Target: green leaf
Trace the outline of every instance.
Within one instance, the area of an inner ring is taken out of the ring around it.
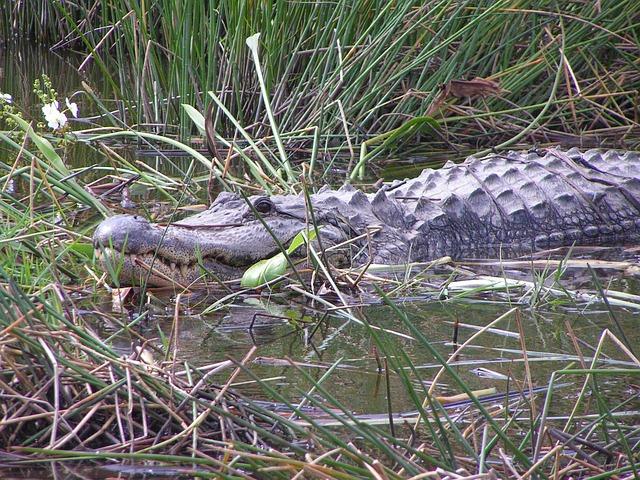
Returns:
[[[272,280],[284,274],[287,266],[287,260],[282,252],[269,259],[263,259],[253,265],[246,270],[241,280],[241,286],[247,288],[254,288],[262,284]]]
[[[287,254],[291,255],[301,246],[309,241],[313,241],[317,235],[315,230],[311,230],[308,232],[309,238],[307,241],[307,233],[305,229],[296,235],[287,249]]]
[[[284,274],[288,265],[288,261],[284,253],[280,252],[271,258],[260,260],[245,271],[241,280],[241,286],[245,288],[253,288],[273,280]],[[286,250],[287,255],[291,255],[301,246],[306,243],[315,239],[317,235],[315,230],[308,231],[309,239],[307,239],[307,231],[303,230],[296,235],[289,246]]]
[[[93,245],[89,243],[81,242],[76,242],[69,244],[68,249],[78,254],[79,255],[88,259],[92,259],[95,251]]]

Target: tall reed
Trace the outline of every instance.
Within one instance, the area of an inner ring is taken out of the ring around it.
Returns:
[[[118,97],[128,101],[127,124],[154,123],[162,133],[165,125],[177,123],[183,136],[191,133],[191,124],[178,105],[185,102],[203,110],[210,101],[205,92],[214,90],[238,121],[257,139],[271,133],[246,38],[260,31],[262,66],[275,117],[282,133],[316,126],[334,144],[358,143],[369,136],[388,131],[419,115],[429,114],[442,121],[448,141],[488,145],[513,135],[527,127],[549,99],[558,69],[561,75],[554,100],[525,141],[563,141],[577,143],[586,135],[622,137],[637,127],[636,97],[639,85],[637,24],[639,12],[632,0],[592,2],[564,2],[560,12],[556,1],[520,2],[495,1],[457,2],[453,0],[390,2],[384,0],[319,2],[289,2],[285,0],[232,2],[188,0],[159,0],[152,2],[99,1],[96,6],[85,0],[74,3],[31,2],[32,14],[14,15],[5,7],[2,20],[5,37],[23,31],[51,45],[54,32],[67,39],[56,46],[83,50],[110,80]],[[452,80],[488,78],[505,89],[497,96],[471,99],[442,94],[441,87]],[[232,136],[236,128],[217,110],[215,126],[223,135]],[[42,23],[33,23],[36,11]]]

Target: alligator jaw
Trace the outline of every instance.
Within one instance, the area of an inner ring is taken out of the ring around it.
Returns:
[[[152,286],[173,286],[185,288],[195,283],[201,283],[207,280],[216,280],[225,281],[240,278],[244,268],[229,266],[206,257],[189,263],[176,263],[154,253],[141,254],[123,253],[113,248],[107,247],[98,247],[96,251],[96,258],[103,269],[119,279],[120,285],[141,285],[145,283]]]
[[[146,283],[153,286],[173,285],[186,287],[196,282],[202,282],[208,275],[210,279],[228,280],[240,278],[246,268],[265,256],[260,252],[275,253],[277,246],[270,237],[254,233],[256,228],[251,228],[252,237],[254,248],[249,247],[241,256],[237,252],[231,252],[230,243],[223,229],[219,229],[213,239],[203,235],[202,231],[175,224],[166,227],[151,223],[139,216],[125,215],[118,215],[101,222],[95,232],[93,238],[97,259],[104,270],[118,277],[120,284],[126,285]]]

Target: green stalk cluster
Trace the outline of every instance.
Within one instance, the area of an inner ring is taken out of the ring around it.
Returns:
[[[127,124],[153,123],[162,135],[172,123],[184,139],[194,131],[182,104],[192,104],[202,112],[212,100],[206,92],[213,91],[254,138],[270,136],[272,130],[252,55],[244,41],[259,32],[263,82],[270,99],[271,112],[281,134],[315,128],[329,144],[347,149],[377,135],[397,128],[412,118],[429,114],[445,124],[449,142],[489,146],[503,141],[528,127],[534,118],[543,132],[526,136],[526,142],[579,140],[587,130],[605,136],[635,125],[639,47],[637,30],[638,14],[633,0],[563,3],[561,12],[556,1],[493,1],[461,2],[445,0],[390,2],[385,0],[318,2],[235,2],[188,0],[43,2],[29,2],[30,15],[22,11],[9,22],[10,8],[2,11],[5,37],[20,31],[48,43],[65,38],[55,46],[83,51],[102,72],[118,98],[125,99],[124,120]],[[443,85],[453,80],[470,80],[477,77],[498,81],[503,90],[496,96],[461,98],[449,95],[440,102]],[[234,137],[235,125],[217,108],[214,123],[221,136]],[[560,71],[554,101],[547,102]],[[32,23],[34,14],[45,21],[42,26]],[[312,145],[311,133],[298,136]],[[542,112],[530,106],[550,103]]]

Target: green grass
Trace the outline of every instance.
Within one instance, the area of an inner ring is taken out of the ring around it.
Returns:
[[[282,133],[318,128],[321,137],[346,154],[368,138],[390,131],[419,116],[432,115],[443,125],[447,143],[430,135],[405,140],[410,143],[427,139],[436,149],[452,145],[496,145],[526,131],[526,143],[551,141],[596,142],[604,138],[620,138],[638,122],[634,110],[639,82],[637,11],[634,1],[568,2],[535,2],[482,1],[474,2],[435,1],[390,3],[382,0],[321,2],[203,2],[196,0],[158,0],[139,3],[114,1],[63,3],[35,2],[13,17],[10,9],[2,10],[5,37],[18,32],[50,44],[66,35],[69,41],[58,46],[81,51],[112,87],[114,96],[125,101],[124,124],[155,124],[150,129],[157,133],[178,132],[185,138],[194,132],[180,104],[188,103],[203,112],[211,100],[205,93],[212,90],[253,138],[270,137],[275,127]],[[477,77],[497,80],[505,91],[500,98],[446,99],[439,104],[440,86],[450,81]],[[214,109],[214,125],[221,136],[234,137],[235,127],[219,109]],[[259,31],[262,83],[245,40]],[[300,138],[311,146],[311,133]],[[39,26],[32,21],[35,15],[43,20]]]
[[[639,363],[616,318],[620,309],[638,311],[639,297],[597,285],[585,292],[564,286],[567,267],[588,272],[591,266],[569,258],[556,264],[536,265],[539,273],[531,282],[507,278],[502,262],[500,276],[469,279],[464,270],[450,268],[443,277],[431,264],[342,272],[321,264],[315,273],[337,296],[335,303],[307,288],[297,276],[288,279],[291,291],[357,326],[374,348],[388,396],[387,412],[376,416],[356,415],[334,390],[334,376],[345,360],[339,357],[317,378],[292,361],[308,388],[299,387],[292,399],[257,374],[249,362],[258,350],[204,372],[173,357],[172,336],[150,343],[137,332],[152,310],[143,297],[131,318],[92,306],[111,292],[93,258],[89,235],[96,221],[118,209],[112,189],[155,190],[165,211],[143,202],[141,210],[160,219],[172,219],[189,198],[203,198],[214,186],[244,191],[295,192],[314,188],[304,183],[324,174],[338,155],[348,157],[347,177],[356,178],[365,163],[383,155],[438,149],[453,152],[540,142],[621,142],[638,146],[636,105],[640,81],[639,15],[633,1],[564,2],[560,13],[555,2],[455,1],[215,2],[158,0],[146,2],[26,2],[23,9],[2,6],[0,18],[5,40],[18,32],[40,42],[81,53],[73,61],[101,72],[104,90],[86,84],[84,93],[103,126],[51,136],[16,118],[14,130],[0,132],[0,142],[12,161],[0,164],[0,388],[4,410],[0,428],[0,445],[33,460],[123,460],[193,467],[195,477],[292,476],[300,472],[334,478],[404,478],[422,475],[441,477],[452,471],[464,477],[494,469],[502,477],[638,475],[638,429],[633,423],[635,393],[624,400],[609,396],[601,380],[607,376],[637,378]],[[546,312],[586,308],[596,303],[610,318],[592,352],[568,329],[572,348],[546,385],[533,386],[530,370],[553,354],[528,348],[521,324],[523,308]],[[445,303],[506,304],[504,312],[446,357],[396,303],[416,295]],[[527,367],[523,376],[510,375],[511,393],[482,401],[459,374],[456,358],[475,349],[478,338],[498,333],[519,339],[520,350],[491,347],[495,355],[513,355]],[[340,273],[383,288],[379,294],[401,326],[397,331],[372,323],[340,288]],[[122,140],[152,149],[180,149],[190,159],[170,174],[168,166],[152,166],[126,157],[113,143]],[[444,83],[477,77],[497,80],[505,91],[498,97],[466,99],[442,95]],[[277,412],[257,399],[243,397],[230,388],[239,373],[260,385],[262,394],[283,409]],[[86,170],[69,168],[66,152],[76,145],[92,149],[100,161]],[[400,342],[411,342],[432,355],[439,372],[432,377],[411,358]],[[454,392],[468,394],[467,402],[452,408],[425,382],[442,378]],[[205,136],[207,120],[221,154],[211,159],[187,142],[192,135]],[[84,320],[87,307],[115,328],[103,339]],[[562,418],[549,418],[557,395],[573,395],[575,407]],[[126,332],[139,342],[127,356],[115,350],[110,340]],[[411,401],[413,412],[396,412],[392,383]],[[235,290],[203,309],[223,309],[242,293]],[[249,49],[245,40],[260,31],[259,49]],[[227,161],[238,159],[247,168],[227,170]],[[615,261],[606,267],[622,270],[633,266]],[[204,118],[208,104],[214,105],[212,118]],[[107,106],[117,100],[120,106],[113,114]]]
[[[78,303],[62,285],[29,294],[0,269],[0,325],[2,333],[0,384],[7,413],[0,428],[0,442],[25,456],[24,460],[95,461],[116,460],[160,464],[177,470],[190,465],[198,477],[233,476],[242,472],[263,473],[278,466],[272,474],[288,478],[299,471],[317,471],[336,478],[376,478],[375,473],[394,479],[427,474],[457,472],[462,478],[493,469],[500,477],[514,477],[513,472],[549,479],[557,472],[586,476],[609,470],[634,472],[638,467],[637,453],[638,432],[627,415],[633,414],[637,393],[626,400],[610,399],[600,381],[607,376],[637,378],[640,366],[617,337],[605,329],[590,359],[579,350],[551,375],[548,384],[535,389],[530,378],[512,374],[510,392],[478,398],[461,377],[457,363],[482,337],[516,329],[521,358],[527,365],[535,352],[527,351],[519,307],[510,308],[446,356],[382,291],[378,292],[420,349],[430,352],[440,370],[435,376],[414,362],[392,333],[369,324],[366,315],[359,315],[363,330],[376,347],[384,385],[394,381],[386,415],[358,415],[336,396],[332,378],[345,361],[340,357],[318,377],[292,359],[289,366],[305,380],[290,398],[254,372],[250,360],[259,352],[255,346],[242,359],[220,362],[202,370],[178,361],[170,338],[160,345],[145,342],[125,357],[97,335],[73,312],[79,312]],[[240,372],[258,384],[274,405],[239,395],[229,388]],[[102,315],[116,325],[112,337],[127,332],[135,337],[138,318],[123,322],[114,315]],[[467,393],[468,399],[449,406],[436,388],[445,378],[451,392]],[[555,401],[569,394],[575,397],[574,409],[558,419]],[[401,394],[413,402],[413,412],[397,411],[393,397]],[[605,349],[620,348],[614,359],[604,354]],[[11,464],[18,467],[23,463],[16,458]]]

